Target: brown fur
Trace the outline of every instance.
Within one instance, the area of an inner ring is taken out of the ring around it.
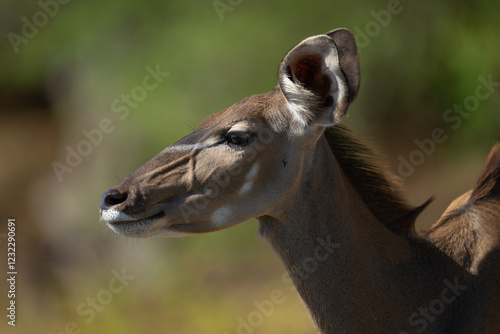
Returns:
[[[339,164],[374,215],[393,232],[406,236],[412,236],[415,232],[414,224],[417,217],[430,202],[430,200],[421,206],[416,208],[409,206],[402,192],[402,186],[397,177],[389,171],[387,167],[379,162],[377,153],[353,135],[350,129],[340,124],[325,131],[326,138]]]
[[[475,187],[469,200],[470,203],[488,202],[490,200],[494,200],[498,201],[500,194],[500,142],[494,146],[480,175]]]
[[[496,144],[492,150],[473,190],[458,198],[443,215],[437,223],[425,234],[427,238],[462,266],[471,271],[477,272],[479,264],[485,254],[500,246],[500,144]]]

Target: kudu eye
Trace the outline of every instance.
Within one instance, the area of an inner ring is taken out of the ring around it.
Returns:
[[[232,146],[239,146],[239,147],[247,145],[252,137],[252,135],[248,133],[244,132],[234,132],[227,134],[226,139],[228,144]]]

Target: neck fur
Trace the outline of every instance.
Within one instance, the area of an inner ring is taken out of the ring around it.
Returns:
[[[391,314],[383,314],[379,307],[381,303],[389,303],[396,307],[405,307],[387,291],[394,289],[391,278],[397,265],[406,261],[411,257],[411,249],[407,238],[391,231],[379,221],[356,190],[340,166],[325,136],[322,136],[310,156],[305,156],[306,165],[302,172],[301,179],[288,193],[289,197],[282,202],[275,215],[260,217],[260,234],[268,240],[281,258],[320,333],[369,332],[374,328],[364,327],[381,318],[391,318]],[[405,327],[400,324],[393,323],[395,329]],[[351,321],[356,314],[361,321]]]

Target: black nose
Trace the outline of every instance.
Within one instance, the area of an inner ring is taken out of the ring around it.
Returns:
[[[101,199],[100,206],[101,209],[104,210],[109,209],[124,202],[127,198],[128,197],[127,193],[121,193],[118,191],[114,189],[110,189],[104,193]]]

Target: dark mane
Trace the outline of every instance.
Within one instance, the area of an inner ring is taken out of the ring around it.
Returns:
[[[479,177],[469,200],[469,203],[475,203],[487,200],[491,198],[498,199],[500,198],[500,143],[497,143],[493,148],[490,153],[488,157],[487,161]]]
[[[430,200],[419,207],[413,207],[409,205],[402,194],[402,187],[396,176],[390,172],[386,166],[378,161],[376,151],[369,147],[356,137],[350,129],[340,124],[325,130],[325,136],[340,166],[375,217],[391,231],[406,236],[413,236],[415,232],[414,224],[417,217],[430,202]]]

